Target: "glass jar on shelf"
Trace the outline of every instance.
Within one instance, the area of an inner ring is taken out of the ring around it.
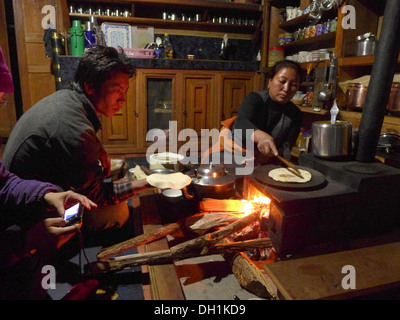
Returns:
[[[284,49],[280,47],[272,47],[274,48],[269,48],[268,57],[268,67],[271,67],[275,65],[275,63],[279,61],[284,59]]]

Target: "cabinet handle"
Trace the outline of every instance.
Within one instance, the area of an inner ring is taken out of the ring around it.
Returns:
[[[182,112],[185,117],[187,116],[187,114],[186,110],[182,110],[184,111]]]
[[[135,110],[134,115],[135,113],[135,117],[139,117],[139,115]]]

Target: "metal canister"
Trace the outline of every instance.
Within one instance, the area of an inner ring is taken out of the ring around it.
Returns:
[[[356,50],[355,55],[358,56],[373,55],[375,51],[376,43],[375,37],[376,36],[371,33],[366,33],[362,35],[361,35],[356,38]]]

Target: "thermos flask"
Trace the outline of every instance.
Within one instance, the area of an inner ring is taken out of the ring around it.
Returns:
[[[85,32],[84,31],[85,41],[85,48],[90,48],[96,44],[96,32],[94,26],[92,22],[88,21],[85,25],[86,25]]]
[[[72,56],[82,56],[84,52],[85,47],[84,42],[84,33],[83,29],[79,20],[73,20],[72,22],[72,26],[69,30],[68,32],[70,36],[70,51]]]

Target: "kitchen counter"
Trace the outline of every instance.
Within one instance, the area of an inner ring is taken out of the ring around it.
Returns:
[[[208,60],[196,59],[192,60],[184,59],[154,59],[130,58],[131,63],[135,68],[154,69],[177,69],[200,70],[236,71],[258,71],[260,66],[260,61],[238,61],[216,60]],[[73,78],[79,62],[80,57],[64,56],[60,56],[59,59],[60,64],[62,88],[65,88]]]

